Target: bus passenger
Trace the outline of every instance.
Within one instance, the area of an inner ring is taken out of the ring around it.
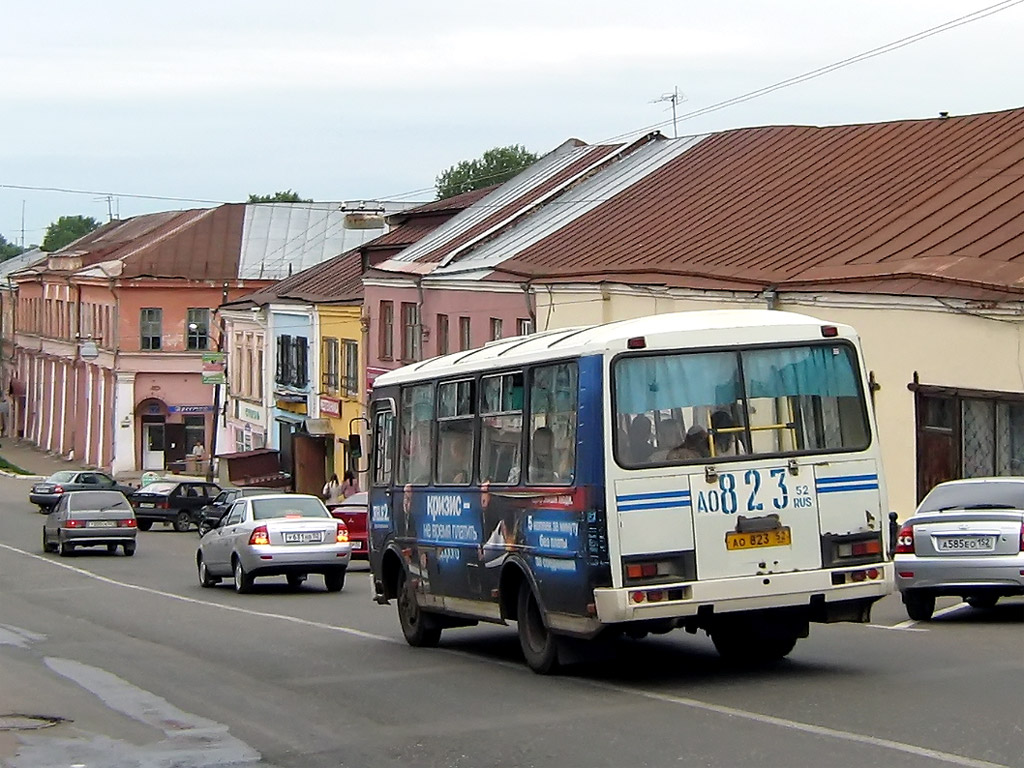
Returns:
[[[653,428],[650,418],[644,414],[638,414],[632,421],[629,428],[629,442],[632,462],[636,464],[644,464],[649,462],[654,446],[652,441],[653,435]]]
[[[744,452],[735,432],[720,432],[719,430],[734,428],[735,424],[730,414],[724,410],[717,410],[712,414],[711,421],[714,434],[715,455],[720,456],[734,456]]]
[[[553,452],[554,444],[554,436],[552,431],[549,427],[543,426],[536,429],[533,435],[531,443],[529,481],[534,482],[556,482],[557,478],[555,473]]]

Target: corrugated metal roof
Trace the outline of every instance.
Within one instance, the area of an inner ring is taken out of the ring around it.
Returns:
[[[797,286],[812,273],[817,283],[853,279],[843,271],[859,264],[859,284],[883,292],[913,293],[937,281],[969,288],[973,285],[1024,293],[1024,285],[1014,270],[994,269],[993,264],[1019,260],[1024,252],[1024,109],[970,116],[820,128],[796,126],[743,129],[707,136],[602,203],[518,251],[499,267],[514,274],[591,280],[638,272],[662,273],[671,283],[687,275],[710,278],[712,284],[729,277]],[[485,248],[494,253],[526,241],[524,233],[508,230]],[[628,162],[618,162],[600,172],[611,177],[634,172]],[[550,224],[537,217],[528,226]],[[461,257],[470,263],[476,256],[471,252]],[[907,281],[908,272],[920,279]]]
[[[318,303],[334,303],[361,302],[363,293],[361,267],[361,255],[358,249],[354,249],[258,291],[234,303],[250,302],[259,305],[284,300]]]
[[[16,272],[34,265],[45,262],[47,258],[47,253],[38,248],[33,248],[18,255],[0,262],[0,279],[4,279]]]
[[[438,262],[445,259],[475,239],[486,236],[493,231],[498,231],[512,218],[531,208],[546,195],[558,189],[589,169],[593,164],[615,151],[620,145],[582,145],[573,139],[546,155],[515,177],[488,194],[433,233],[406,249],[393,260],[397,262]]]
[[[379,201],[247,204],[242,239],[242,265],[239,272],[241,278],[268,280],[280,280],[368,242],[387,231],[386,217],[417,204]],[[364,217],[378,213],[380,218],[370,221],[380,226],[363,228],[367,222]]]

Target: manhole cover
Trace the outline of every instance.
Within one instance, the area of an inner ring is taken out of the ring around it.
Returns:
[[[21,714],[19,713],[12,713],[10,714],[0,714],[0,731],[25,730],[33,730],[51,727],[66,721],[66,718],[55,716]]]

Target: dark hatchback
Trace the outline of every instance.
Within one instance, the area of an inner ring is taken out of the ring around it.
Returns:
[[[111,477],[103,472],[83,470],[66,470],[57,472],[45,480],[34,484],[29,493],[29,502],[39,506],[42,512],[49,513],[65,494],[73,491],[90,490],[116,491],[129,496],[135,492],[134,488],[119,484]]]
[[[201,536],[218,525],[232,503],[238,499],[252,496],[281,493],[280,489],[253,487],[240,487],[238,488],[224,488],[214,500],[197,510],[194,522]]]
[[[145,531],[149,530],[155,522],[172,523],[176,531],[185,532],[193,525],[193,521],[199,509],[207,505],[221,492],[221,488],[214,484],[198,480],[185,480],[163,479],[145,486],[134,493],[130,498],[140,530]]]

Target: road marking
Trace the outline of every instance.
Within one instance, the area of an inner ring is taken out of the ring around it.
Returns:
[[[897,741],[796,721],[688,698],[595,681],[576,678],[575,682],[594,688],[630,695],[801,732],[848,742],[863,744],[970,768],[1011,768],[1005,765],[925,748]],[[393,644],[405,645],[401,640],[340,626],[209,602],[119,581],[1,543],[0,548],[35,559],[108,584],[188,603],[264,618],[274,619]],[[449,654],[526,673],[522,665],[499,660],[484,659],[466,651],[446,649]],[[935,615],[948,613],[966,604],[962,604],[942,610]]]
[[[910,626],[904,626],[901,624],[893,626],[874,624],[865,624],[864,626],[875,629],[890,630],[895,630],[911,632],[928,632],[928,628],[921,628]]]
[[[959,611],[968,606],[967,602],[961,602],[954,605],[938,610],[934,612],[932,618],[938,618],[945,615]],[[893,626],[894,629],[905,629],[913,627],[920,622],[914,620],[908,620]]]
[[[404,641],[355,629],[308,620],[286,615],[270,613],[215,603],[116,580],[43,556],[0,543],[0,549],[5,549],[104,583],[143,593],[164,597],[182,602],[215,608],[261,618],[273,618],[300,625],[338,632],[365,639],[404,645]]]

